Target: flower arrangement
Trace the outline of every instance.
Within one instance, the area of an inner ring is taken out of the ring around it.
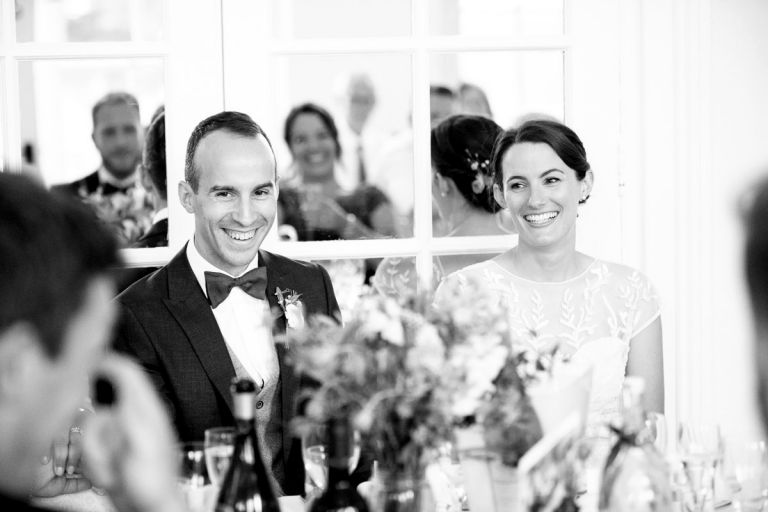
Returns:
[[[308,328],[286,333],[284,342],[289,346],[295,368],[315,382],[303,392],[307,400],[304,413],[295,426],[300,430],[310,422],[323,422],[337,414],[352,414],[354,426],[363,434],[364,444],[385,471],[413,471],[427,463],[427,457],[444,442],[451,439],[456,425],[483,424],[489,448],[500,451],[505,464],[515,465],[520,456],[541,437],[541,427],[525,391],[526,382],[533,377],[524,372],[531,363],[528,356],[514,352],[506,317],[507,311],[498,298],[479,287],[470,287],[435,305],[422,296],[399,301],[370,292],[363,295],[344,326],[322,316],[308,319]]]
[[[128,246],[139,239],[151,226],[153,210],[148,200],[146,192],[139,187],[133,187],[129,189],[125,193],[117,192],[110,194],[104,194],[100,186],[95,192],[89,195],[82,191],[80,195],[84,202],[92,208],[100,220],[106,224],[118,238],[121,245]]]

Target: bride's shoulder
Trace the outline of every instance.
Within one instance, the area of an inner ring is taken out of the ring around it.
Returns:
[[[650,279],[640,270],[624,264],[595,258],[590,268],[593,273],[603,275],[608,279],[617,282],[635,284],[642,286],[652,286]]]

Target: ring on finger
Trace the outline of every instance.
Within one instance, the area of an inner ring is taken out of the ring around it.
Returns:
[[[77,426],[72,426],[69,430],[70,433],[73,433],[82,434],[82,430],[81,427]]]

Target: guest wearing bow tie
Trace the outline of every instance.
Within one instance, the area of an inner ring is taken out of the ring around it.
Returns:
[[[261,388],[256,405],[256,420],[262,453],[280,493],[303,494],[304,478],[299,440],[293,438],[287,426],[295,413],[298,379],[286,361],[286,349],[281,344],[275,345],[271,334],[297,325],[304,315],[322,314],[339,318],[338,306],[327,271],[315,264],[296,261],[259,249],[276,217],[278,180],[273,150],[267,135],[249,116],[236,112],[223,112],[203,120],[194,130],[187,145],[185,180],[178,185],[181,204],[196,219],[193,239],[164,267],[134,284],[116,299],[122,311],[115,347],[136,357],[146,369],[166,403],[181,440],[201,440],[208,427],[234,424],[229,384],[234,376],[250,376]],[[274,319],[265,318],[264,311],[271,311]]]
[[[54,186],[53,189],[76,196],[91,206],[101,220],[111,227],[124,246],[136,241],[151,226],[152,207],[145,189],[141,185],[137,168],[142,156],[143,131],[140,121],[139,105],[135,97],[125,92],[112,92],[101,98],[92,109],[93,130],[92,139],[101,157],[101,164],[99,168],[85,177],[68,184]]]

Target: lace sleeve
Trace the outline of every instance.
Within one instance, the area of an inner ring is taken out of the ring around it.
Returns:
[[[660,305],[657,291],[648,277],[636,270],[629,278],[630,284],[637,290],[637,298],[635,319],[631,336],[633,338],[647,327],[660,316]]]

